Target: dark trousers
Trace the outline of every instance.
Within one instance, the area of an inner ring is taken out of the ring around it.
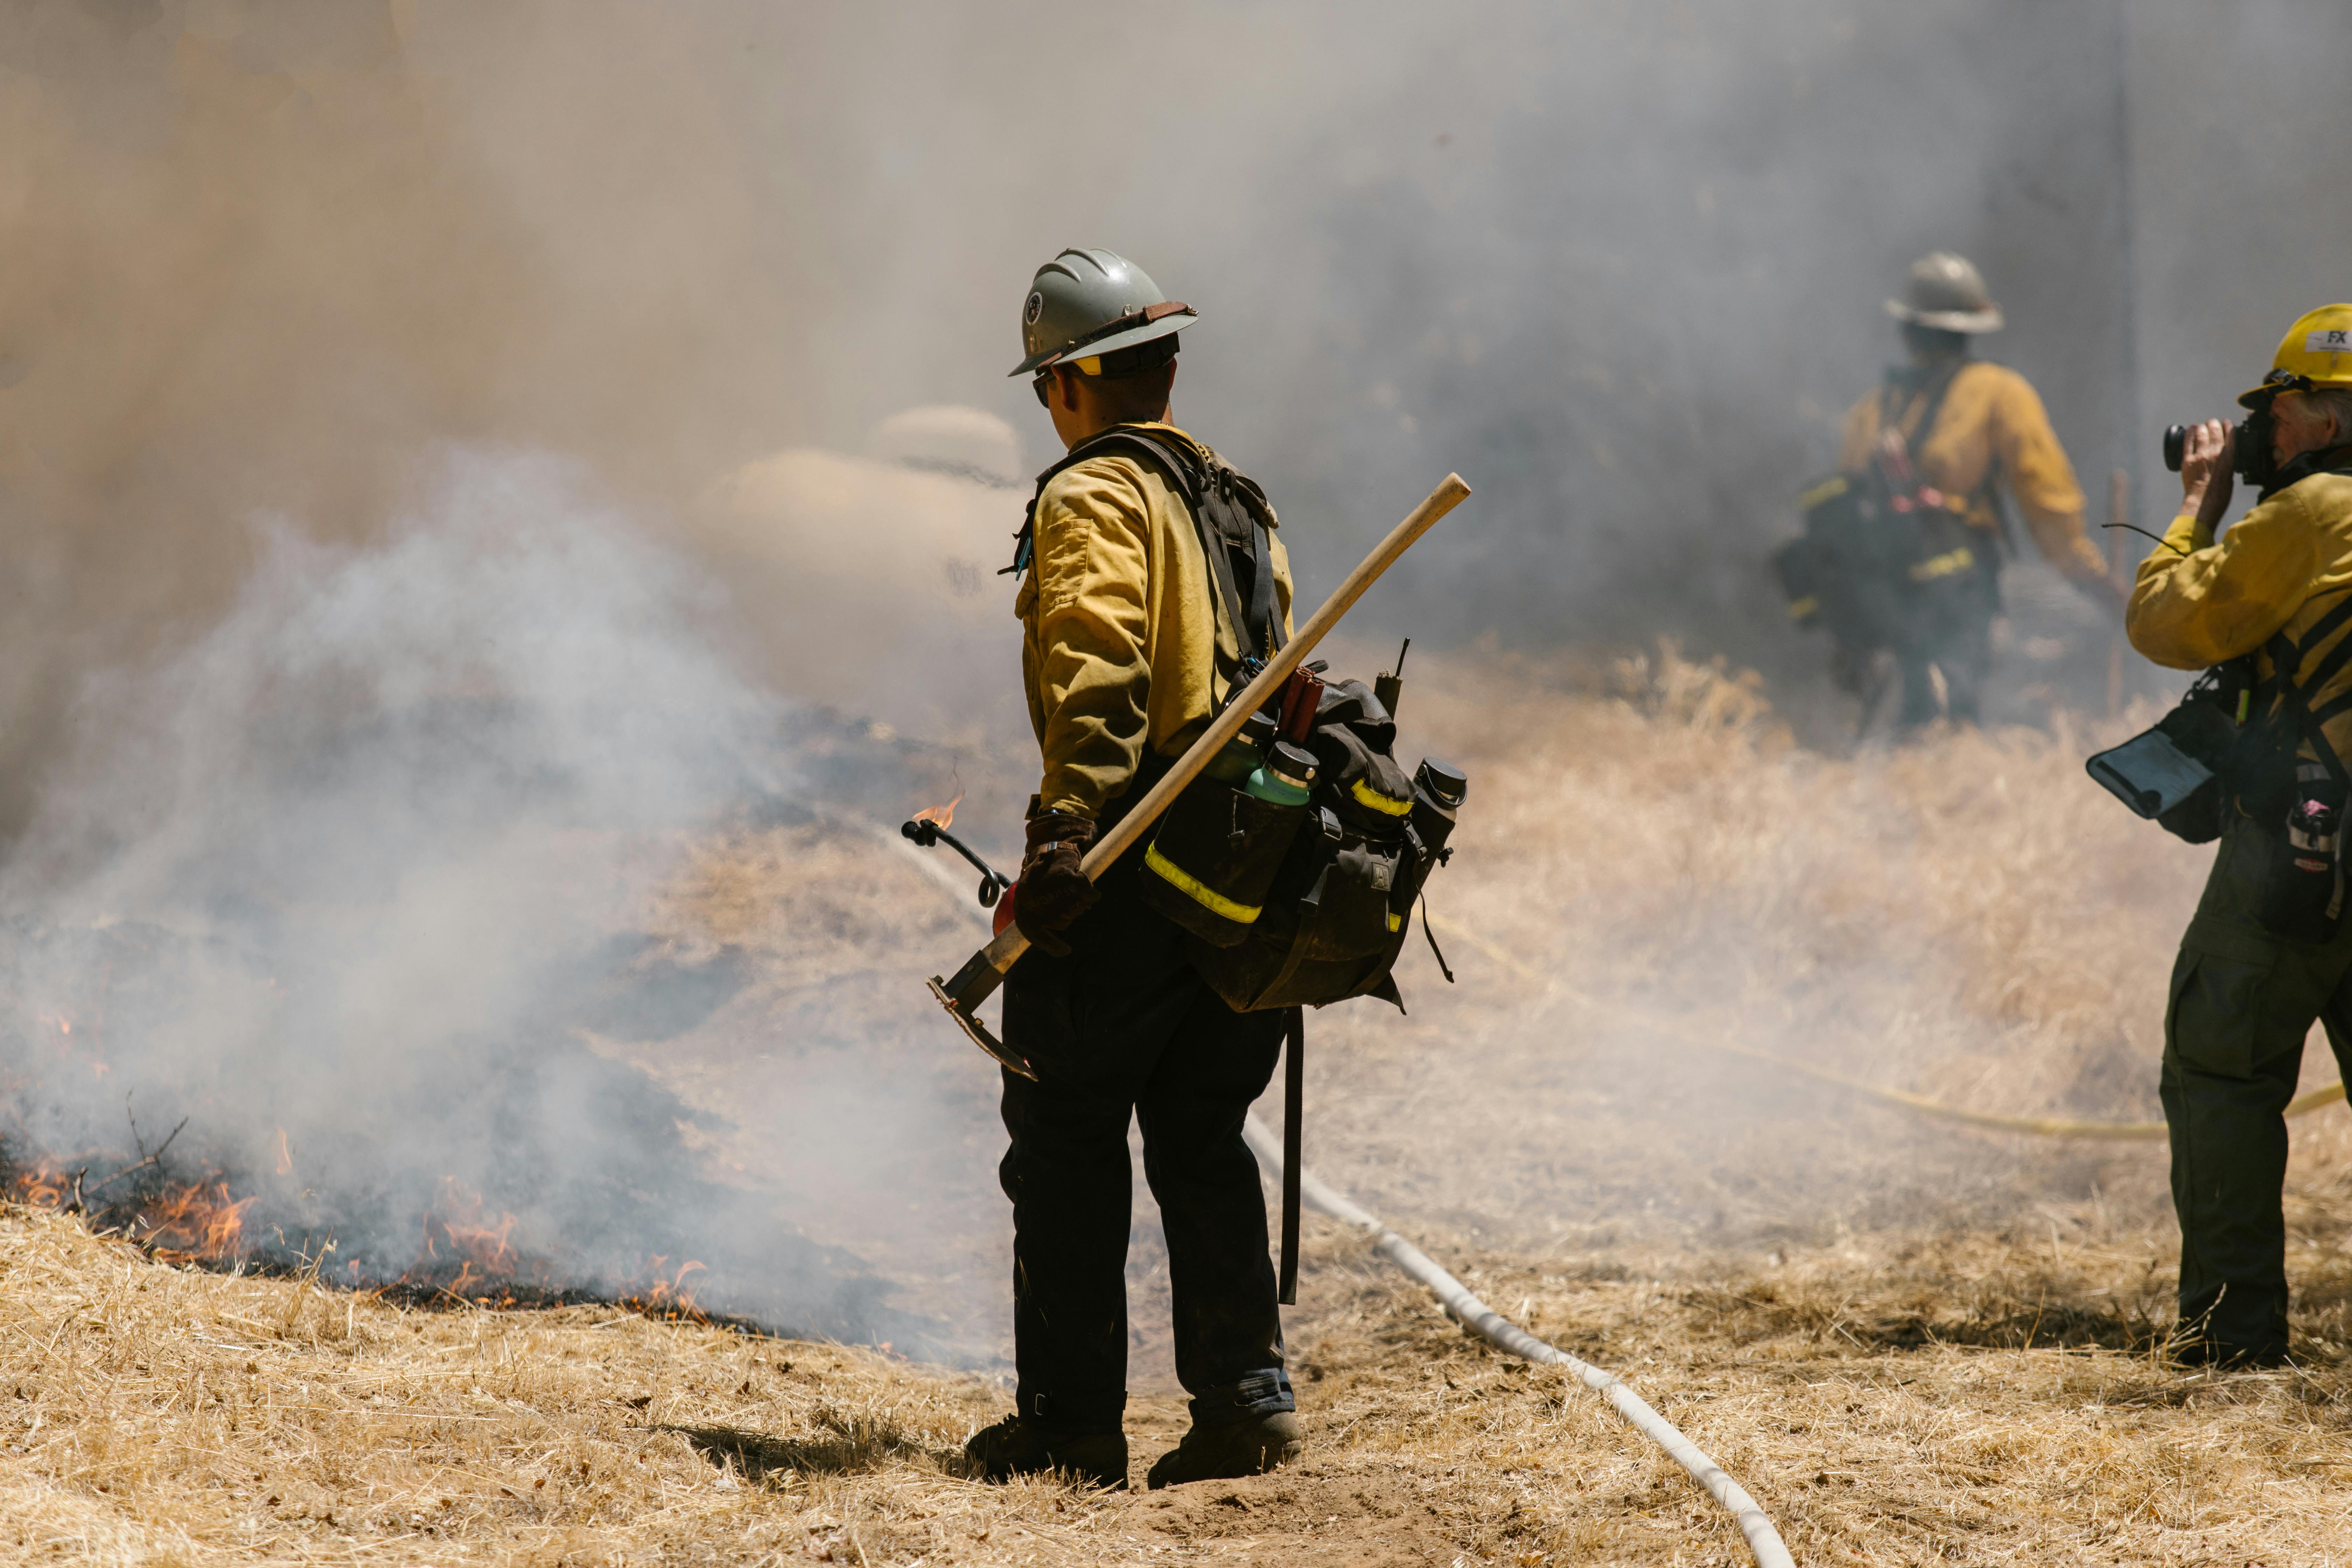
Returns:
[[[1990,667],[1990,609],[1933,639],[1903,647],[1897,653],[1903,694],[1897,722],[1903,728],[1916,728],[1945,715],[1957,724],[1980,722],[1982,696]],[[1929,668],[1943,674],[1946,700],[1939,710]]]
[[[2288,1329],[2282,1193],[2289,1147],[2283,1110],[2294,1093],[2309,1028],[2322,1023],[2341,1072],[2352,1077],[2352,917],[2326,942],[2294,942],[2267,931],[2252,915],[2271,831],[2236,815],[2223,837],[2196,916],[2185,934],[2171,980],[2160,1086],[2171,1145],[2171,1185],[2183,1238],[2179,1307],[2184,1331],[2213,1358],[2275,1360],[2287,1351]]]
[[[1266,1089],[1281,1047],[1283,1012],[1235,1013],[1188,965],[1178,929],[1139,900],[1139,847],[1100,879],[1101,900],[1066,932],[1073,952],[1061,959],[1032,948],[1005,981],[1004,1040],[1036,1068],[1038,1082],[1005,1073],[1002,1110],[1012,1143],[999,1168],[1002,1186],[1013,1204],[1016,1363],[1019,1413],[1079,1430],[1118,1430],[1126,1394],[1127,1315],[1124,1269],[1131,1220],[1129,1117],[1140,1121],[1146,1179],[1159,1205],[1169,1247],[1176,1365],[1196,1422],[1206,1425],[1295,1408],[1286,1374],[1258,1167],[1241,1133],[1246,1109]]]
[[[1976,561],[1971,568],[1916,598],[1895,648],[1903,689],[1897,727],[1910,730],[1939,718],[1939,709],[1930,673],[1931,667],[1944,677],[1945,698],[1940,712],[1956,723],[1980,723],[1982,700],[1991,665],[1990,626],[2000,609],[1998,541],[1973,529],[1955,527],[1951,541],[1965,540]]]

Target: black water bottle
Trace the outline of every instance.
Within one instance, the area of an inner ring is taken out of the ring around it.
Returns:
[[[1456,814],[1466,797],[1467,777],[1447,763],[1425,757],[1416,771],[1411,824],[1430,859],[1442,863],[1448,856],[1446,845],[1456,821]]]

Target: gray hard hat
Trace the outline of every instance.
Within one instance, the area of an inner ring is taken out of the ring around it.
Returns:
[[[1921,258],[1910,267],[1905,299],[1885,300],[1885,310],[1899,320],[1938,330],[1967,334],[1996,331],[2005,324],[2000,310],[1991,300],[1981,274],[1969,259],[1953,253],[1938,251]]]
[[[1037,270],[1023,310],[1024,358],[1010,375],[1029,374],[1082,351],[1086,358],[1108,353],[1171,335],[1198,320],[1189,304],[1168,301],[1148,274],[1122,257],[1104,249],[1067,248]]]

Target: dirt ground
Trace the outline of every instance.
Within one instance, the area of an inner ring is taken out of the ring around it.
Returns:
[[[1474,700],[1433,660],[1405,716],[1415,739],[1472,771],[1474,808],[1432,902],[1486,945],[1452,947],[1453,988],[1418,940],[1402,973],[1410,1013],[1337,1008],[1310,1026],[1308,1163],[1536,1332],[1622,1374],[1758,1496],[1801,1563],[2314,1563],[2338,1561],[2352,1494],[2352,1120],[2338,1104],[2297,1122],[2288,1191],[2296,1367],[2220,1375],[2166,1364],[2175,1248],[2160,1143],[2088,1144],[1990,1135],[1927,1121],[1703,1044],[1710,1037],[1982,1110],[2147,1121],[2170,959],[2205,858],[2133,821],[2081,777],[2084,733],[1947,736],[1902,752],[1831,759],[1793,750],[1748,686],[1665,657],[1595,669],[1483,670]],[[957,1445],[1007,1406],[1006,1235],[990,1072],[929,1011],[919,977],[960,960],[976,933],[968,889],[886,832],[918,799],[874,802],[870,820],[751,829],[703,847],[651,926],[677,964],[728,955],[741,988],[685,1034],[598,1048],[643,1067],[696,1109],[692,1137],[710,1164],[897,1283],[892,1304],[930,1321],[951,1365],[575,1309],[552,1313],[415,1312],[299,1285],[163,1268],[46,1214],[0,1217],[0,1539],[27,1561],[1108,1563],[1739,1563],[1746,1552],[1727,1517],[1580,1385],[1490,1352],[1337,1225],[1310,1216],[1301,1305],[1286,1320],[1310,1447],[1301,1466],[1247,1482],[1106,1495],[960,1479]],[[1182,1430],[1166,1343],[1164,1251],[1140,1202],[1130,1262],[1134,1476]]]

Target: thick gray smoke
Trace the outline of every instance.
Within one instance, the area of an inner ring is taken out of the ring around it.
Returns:
[[[100,1176],[187,1119],[167,1170],[226,1173],[254,1201],[244,1240],[284,1264],[333,1243],[336,1278],[446,1283],[467,1256],[548,1289],[646,1289],[691,1258],[719,1271],[699,1280],[706,1301],[839,1332],[881,1327],[826,1281],[833,1263],[761,1218],[757,1205],[698,1181],[669,1098],[589,1048],[583,1029],[645,1027],[665,1002],[634,923],[688,837],[786,794],[780,701],[744,681],[713,640],[721,601],[704,576],[595,495],[576,466],[544,458],[461,452],[442,458],[418,502],[363,548],[310,543],[282,522],[266,528],[254,570],[226,616],[146,673],[94,679],[74,711],[81,743],[0,885],[10,964],[11,1144],[20,1152],[98,1152]],[[451,1248],[450,1229],[495,1230],[500,1246]]]

